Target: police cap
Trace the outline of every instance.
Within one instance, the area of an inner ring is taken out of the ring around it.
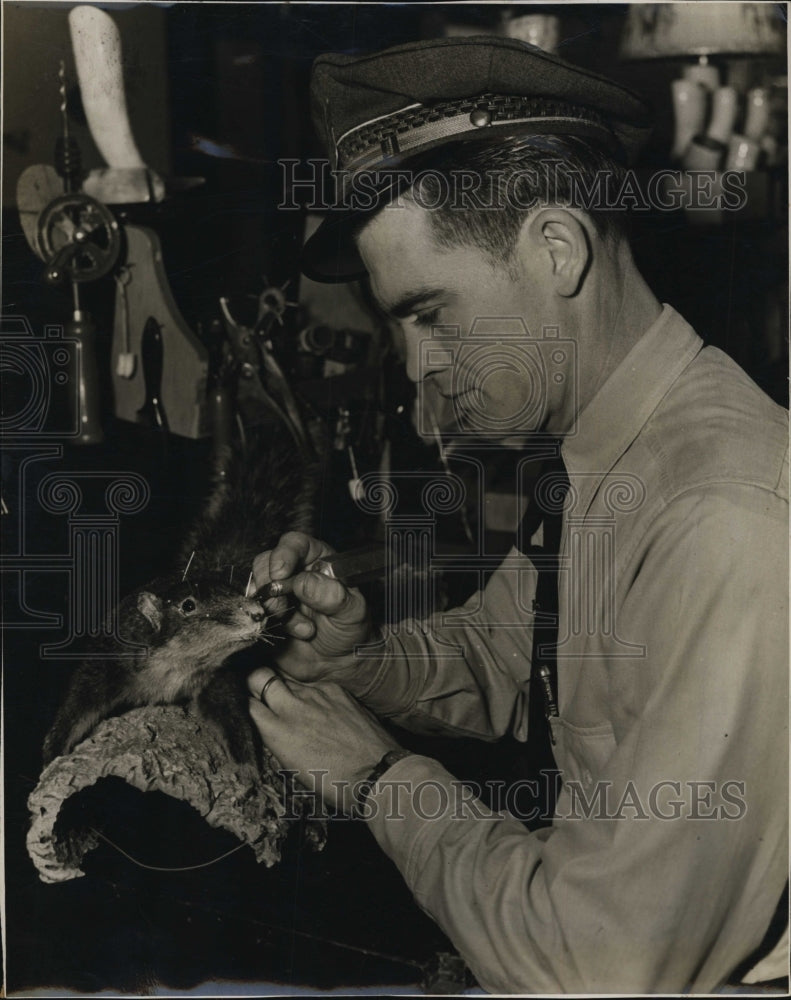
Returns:
[[[304,247],[303,271],[318,281],[344,281],[363,276],[364,269],[349,234],[361,211],[351,195],[362,174],[367,174],[366,190],[378,192],[373,208],[394,194],[398,168],[409,162],[425,162],[427,154],[451,142],[497,141],[497,137],[547,133],[583,137],[623,164],[632,163],[650,131],[651,113],[643,98],[613,81],[519,40],[491,35],[418,41],[367,55],[325,54],[318,57],[313,66],[311,93],[313,121],[337,174],[337,205]]]

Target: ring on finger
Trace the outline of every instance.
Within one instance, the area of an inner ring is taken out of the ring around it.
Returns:
[[[266,693],[271,684],[279,679],[276,674],[274,674],[267,679],[260,692],[259,699],[264,705],[268,705],[265,699]]]

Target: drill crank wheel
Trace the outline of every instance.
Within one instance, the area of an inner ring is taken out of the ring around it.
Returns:
[[[73,282],[93,281],[106,275],[114,266],[120,254],[121,238],[119,222],[103,204],[82,193],[70,193],[57,198],[44,208],[38,220],[38,240],[47,264],[45,279],[50,283],[57,284],[67,279]]]

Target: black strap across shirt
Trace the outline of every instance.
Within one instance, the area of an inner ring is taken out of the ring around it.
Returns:
[[[517,533],[517,547],[534,562],[538,575],[533,608],[535,615],[528,712],[528,739],[514,762],[513,772],[515,777],[537,783],[537,796],[527,791],[518,799],[520,818],[531,816],[528,823],[532,827],[548,825],[554,812],[559,779],[552,749],[551,730],[547,716],[557,714],[557,670],[559,554],[563,522],[563,505],[570,484],[560,453],[560,443],[555,443],[534,481],[528,506]],[[541,546],[532,545],[530,539],[543,524]]]

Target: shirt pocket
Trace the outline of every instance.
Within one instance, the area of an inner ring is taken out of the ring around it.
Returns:
[[[563,781],[574,780],[586,787],[602,776],[602,772],[617,745],[612,726],[608,721],[591,727],[578,727],[561,718],[554,717],[549,720],[555,741],[554,752],[556,762],[562,774]]]

